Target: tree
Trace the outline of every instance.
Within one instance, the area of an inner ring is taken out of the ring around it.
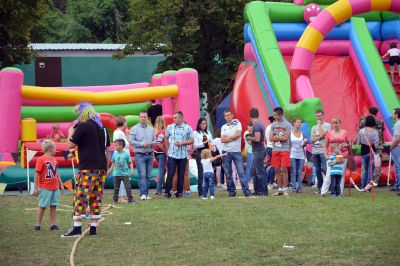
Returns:
[[[251,0],[204,0],[200,1],[194,0],[150,0],[146,1],[138,0],[131,0],[130,9],[133,21],[130,26],[131,35],[125,48],[121,53],[114,55],[114,58],[122,58],[133,53],[139,49],[143,52],[158,51],[166,56],[166,60],[159,63],[154,73],[159,73],[166,70],[190,67],[195,69],[199,72],[200,93],[207,92],[209,112],[214,108],[226,87],[230,84],[228,92],[232,89],[233,83],[229,83],[234,77],[240,63],[243,59],[243,49],[244,45],[243,34],[243,14],[244,6]],[[211,117],[214,126],[216,123],[215,112],[212,112]]]
[[[7,0],[0,0],[0,55],[1,69],[5,67],[13,66],[17,64],[25,63],[29,64],[33,58],[37,57],[37,52],[32,49],[28,46],[30,42],[30,30],[37,25],[47,9],[47,0],[41,0],[19,1]]]

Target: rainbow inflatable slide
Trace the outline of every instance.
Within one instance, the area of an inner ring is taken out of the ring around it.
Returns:
[[[17,187],[20,191],[28,186],[33,181],[35,162],[42,154],[40,141],[50,133],[54,123],[58,123],[62,132],[67,135],[67,129],[77,117],[72,111],[75,104],[80,101],[89,101],[101,115],[101,121],[111,133],[116,129],[115,122],[116,115],[124,115],[127,119],[128,127],[132,127],[139,122],[138,115],[141,110],[145,110],[149,107],[147,100],[156,99],[163,107],[163,116],[167,119],[167,124],[172,123],[172,116],[176,109],[184,112],[185,120],[190,126],[195,127],[200,116],[200,103],[197,71],[193,69],[183,69],[176,71],[167,71],[161,74],[157,74],[152,77],[151,84],[146,82],[142,83],[108,86],[47,88],[43,87],[23,86],[24,75],[18,68],[6,68],[0,71],[0,183],[7,184],[7,189],[13,189]],[[65,143],[56,141],[57,149],[56,157],[59,163],[59,171],[62,179],[71,189],[73,185],[73,166],[77,167],[79,163],[76,158],[68,159],[69,149]],[[155,186],[158,172],[156,160],[154,163],[151,186]],[[131,178],[131,185],[137,188],[137,170]],[[113,188],[113,183],[112,179],[107,179],[106,187]],[[134,164],[134,152],[131,146],[131,153]],[[16,162],[20,156],[20,163]]]

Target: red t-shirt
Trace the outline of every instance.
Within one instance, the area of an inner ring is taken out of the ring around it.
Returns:
[[[35,171],[39,173],[40,177],[39,176],[38,187],[40,188],[48,190],[55,190],[59,189],[58,172],[58,164],[54,157],[48,157],[44,155],[37,160],[36,165]]]
[[[347,140],[349,136],[348,132],[345,130],[343,134],[341,136],[337,137],[332,135],[331,132],[328,132],[325,137],[325,141],[326,140],[328,144],[328,148],[327,152],[329,157],[332,153],[331,147],[332,143],[343,144],[348,144],[347,141]],[[348,147],[342,147],[341,150],[342,155],[345,159],[348,158]]]

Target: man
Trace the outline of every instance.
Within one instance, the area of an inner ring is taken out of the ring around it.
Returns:
[[[168,169],[164,198],[168,200],[171,196],[170,192],[172,188],[172,183],[175,172],[178,171],[178,177],[176,198],[182,198],[183,187],[184,181],[184,176],[187,162],[188,150],[188,146],[194,143],[193,129],[190,126],[183,122],[183,113],[180,111],[178,111],[174,114],[173,119],[174,123],[167,126],[166,132],[165,145],[168,152]]]
[[[131,128],[129,135],[129,139],[130,143],[134,148],[134,155],[139,177],[138,183],[140,192],[140,200],[149,200],[152,198],[148,196],[149,185],[150,183],[150,178],[153,167],[153,148],[156,144],[156,141],[154,129],[150,126],[147,125],[148,116],[146,111],[142,110],[139,114],[140,123]]]
[[[324,148],[325,137],[326,133],[331,130],[331,125],[324,121],[324,111],[319,109],[315,112],[315,116],[317,121],[316,125],[312,127],[311,132],[311,141],[313,142],[312,149],[312,155],[316,173],[317,177],[317,182],[318,192],[315,193],[320,194],[323,183],[323,178],[322,173],[326,174],[326,159],[324,155],[324,151],[323,146]]]
[[[395,124],[393,130],[393,140],[390,147],[392,157],[394,164],[394,169],[396,180],[394,187],[395,190],[398,191],[400,190],[400,108],[397,108],[393,110],[392,116],[396,123]],[[399,193],[395,195],[400,197],[400,193]]]
[[[82,220],[85,216],[88,210],[90,210],[91,225],[89,235],[96,236],[96,227],[101,216],[101,205],[106,177],[107,168],[110,161],[110,142],[108,133],[105,127],[101,123],[99,114],[96,113],[92,105],[86,102],[82,102],[75,107],[74,112],[79,115],[76,126],[68,128],[68,135],[67,144],[70,149],[78,148],[79,167],[76,176],[76,186],[74,192],[74,207],[73,214],[74,226],[65,234],[60,237],[77,237],[81,235],[81,228]]]
[[[291,125],[287,122],[283,120],[283,110],[280,106],[274,109],[273,117],[275,121],[271,126],[270,140],[274,142],[272,153],[272,161],[271,166],[275,168],[276,177],[278,184],[278,191],[272,196],[288,196],[287,188],[288,182],[288,167],[290,167],[290,159],[289,138],[291,129]]]
[[[253,126],[252,135],[250,136],[248,135],[246,139],[251,141],[253,157],[254,177],[254,193],[251,195],[257,195],[268,196],[268,188],[266,182],[266,178],[264,164],[264,160],[266,156],[266,151],[264,143],[265,133],[265,127],[263,123],[259,119],[259,110],[256,108],[252,108],[250,111],[250,115]]]
[[[369,114],[373,116],[375,120],[376,124],[375,129],[378,133],[380,141],[380,143],[384,144],[384,136],[383,131],[385,130],[384,126],[384,122],[380,118],[376,117],[376,115],[379,111],[377,107],[371,106],[369,109]],[[381,167],[375,167],[374,173],[373,174],[374,178],[374,183],[378,183],[381,175]],[[364,118],[360,121],[358,130],[359,130],[365,127],[365,118]],[[379,145],[376,149],[382,160],[382,154],[383,146]],[[362,164],[362,167],[361,176],[363,176],[364,168],[364,164]],[[357,140],[357,135],[356,138]]]
[[[155,100],[149,100],[149,104],[150,106],[147,110],[148,116],[150,119],[153,126],[154,126],[156,119],[158,116],[162,116],[162,105],[158,104],[155,103]]]
[[[235,164],[243,192],[246,197],[251,196],[251,193],[249,189],[244,170],[243,157],[241,151],[241,136],[242,128],[241,124],[237,119],[233,119],[233,112],[229,109],[224,110],[224,116],[227,122],[224,126],[223,124],[221,131],[222,153],[228,153],[228,155],[222,157],[223,163],[223,167],[226,175],[227,187],[228,192],[230,197],[236,197],[236,187],[233,180],[232,175],[232,162]]]

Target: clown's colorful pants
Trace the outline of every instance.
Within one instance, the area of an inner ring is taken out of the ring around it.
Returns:
[[[104,188],[105,184],[106,176],[106,170],[100,169],[96,169],[94,170],[78,170],[76,177],[76,183],[74,193],[74,202],[73,219],[76,220],[80,219],[85,218],[88,206],[90,209],[90,219],[101,219],[101,205]]]

